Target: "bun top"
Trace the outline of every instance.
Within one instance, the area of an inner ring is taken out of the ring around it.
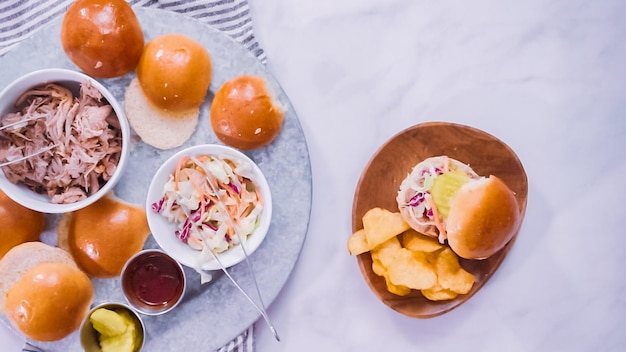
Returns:
[[[0,190],[0,224],[3,224],[0,227],[0,259],[12,248],[17,245],[26,242],[37,241],[45,226],[45,217],[43,213],[37,212],[29,209],[15,202]]]
[[[447,220],[447,229],[448,243],[453,251],[461,257],[468,259],[484,259],[494,254],[504,247],[511,239],[519,228],[521,217],[519,206],[513,193],[502,180],[494,176],[471,181],[462,186],[450,200],[450,209]]]
[[[211,126],[218,138],[224,143],[235,148],[246,150],[262,147],[271,143],[280,132],[284,117],[283,108],[275,101],[275,97],[267,88],[265,80],[261,77],[245,75],[232,79],[219,88],[214,97],[211,107],[210,114]]]
[[[143,52],[144,38],[140,24],[129,3],[124,0],[76,0],[68,9],[63,19],[61,31],[61,41],[64,50],[72,62],[87,74],[94,77],[105,78],[117,77],[126,74],[135,68]]]
[[[0,261],[0,310],[5,313],[14,326],[32,339],[43,341],[51,341],[63,338],[78,328],[87,311],[93,297],[93,288],[90,280],[76,265],[68,253],[58,248],[50,246],[41,242],[27,242],[13,247]]]
[[[124,265],[129,258],[142,249],[146,239],[150,233],[145,212],[143,208],[124,202],[109,194],[89,206],[71,213],[65,213],[60,222],[57,235],[59,246],[69,252],[80,268],[90,276],[104,278],[119,276]]]
[[[92,284],[88,277],[81,271],[72,265],[57,262],[55,263],[40,263],[29,270],[7,291],[5,305],[5,309],[7,316],[17,328],[30,338],[40,341],[54,341],[64,338],[79,327],[88,310],[94,295]]]
[[[29,270],[38,264],[45,262],[58,262],[77,267],[70,255],[62,249],[56,248],[40,242],[27,242],[18,245],[9,250],[6,254],[0,261],[0,311],[4,309],[6,293],[12,286],[17,281]]]
[[[145,47],[137,68],[137,77],[144,93],[150,102],[160,108],[172,111],[183,111],[197,108],[204,102],[212,76],[212,63],[208,52],[201,44],[186,36],[178,34],[166,34],[150,40]]]

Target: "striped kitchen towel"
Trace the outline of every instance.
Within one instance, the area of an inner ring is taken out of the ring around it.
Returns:
[[[162,9],[181,13],[194,18],[222,31],[236,40],[253,53],[264,64],[266,60],[265,54],[254,36],[251,17],[247,0],[129,0],[131,5]],[[33,34],[43,25],[62,16],[74,0],[0,0],[0,57],[9,51],[21,41]],[[250,327],[226,345],[221,348],[216,352],[253,352],[253,335],[254,325]]]
[[[266,61],[265,53],[255,38],[253,31],[252,21],[247,0],[130,0],[131,5],[163,9],[185,14],[224,32],[239,42],[248,49],[262,62]],[[43,25],[63,15],[74,0],[0,0],[0,57],[21,41],[31,35]]]

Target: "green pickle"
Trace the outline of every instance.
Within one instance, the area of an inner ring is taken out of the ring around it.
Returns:
[[[457,190],[461,188],[465,183],[469,182],[470,178],[465,172],[458,170],[452,170],[435,178],[431,187],[430,192],[438,212],[438,213],[442,219],[446,219],[449,213],[450,208],[449,205],[450,200]]]

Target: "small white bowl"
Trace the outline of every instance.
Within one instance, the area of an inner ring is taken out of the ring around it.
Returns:
[[[0,115],[15,111],[14,103],[22,93],[33,87],[49,83],[58,83],[78,94],[80,83],[89,81],[93,87],[97,88],[112,107],[118,117],[122,134],[122,149],[118,165],[111,179],[102,186],[99,191],[83,200],[69,204],[52,204],[46,194],[39,194],[20,184],[13,184],[5,177],[4,172],[0,172],[0,187],[11,199],[24,206],[33,210],[46,213],[62,213],[74,211],[86,207],[99,199],[113,188],[121,176],[128,157],[130,134],[130,128],[122,106],[106,88],[96,80],[80,72],[66,69],[51,68],[31,72],[15,80],[0,92]]]
[[[184,156],[213,155],[232,158],[250,164],[254,172],[254,183],[259,187],[264,206],[263,210],[260,216],[259,226],[254,230],[245,243],[246,254],[250,255],[259,247],[266,235],[270,225],[272,214],[272,200],[269,186],[260,168],[248,157],[236,149],[221,145],[211,144],[193,146],[180,151],[169,158],[158,170],[153,178],[149,187],[146,203],[146,209],[149,226],[156,241],[164,251],[184,265],[196,269],[200,267],[205,270],[220,270],[220,266],[207,254],[208,258],[203,258],[201,251],[192,249],[188,244],[182,242],[175,236],[176,224],[168,222],[166,218],[152,210],[152,205],[163,197],[163,187],[174,170],[180,158]],[[217,255],[226,269],[238,263],[245,259],[244,252],[241,247],[238,245]]]

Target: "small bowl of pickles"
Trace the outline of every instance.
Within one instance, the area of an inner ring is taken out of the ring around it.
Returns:
[[[142,351],[144,345],[145,327],[143,322],[139,315],[127,305],[119,303],[104,303],[91,308],[81,326],[80,333],[80,340],[82,348],[86,352],[118,351],[121,352],[138,352]]]

